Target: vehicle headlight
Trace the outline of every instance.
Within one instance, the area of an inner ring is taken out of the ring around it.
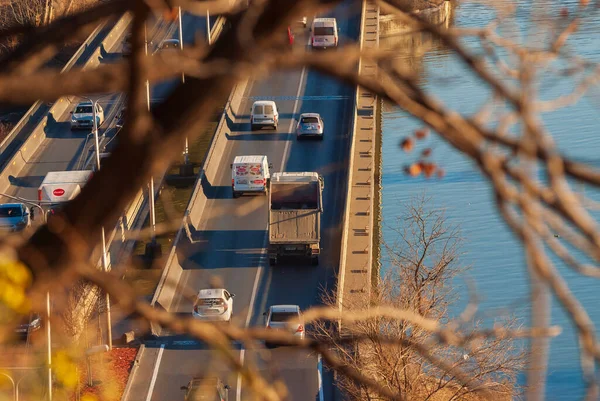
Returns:
[[[72,117],[71,120],[72,123],[76,123],[77,121],[78,120],[74,117]]]
[[[35,319],[30,322],[30,327],[36,327],[40,326],[41,322],[41,319],[39,317]]]

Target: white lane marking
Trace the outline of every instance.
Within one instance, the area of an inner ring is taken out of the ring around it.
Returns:
[[[245,324],[245,328],[249,326],[256,297],[259,280],[262,270],[262,266],[260,263],[255,278],[253,289],[249,306],[250,306]],[[236,389],[236,401],[241,401],[241,394],[242,376],[238,373]],[[240,364],[243,366],[245,358],[245,348],[242,346],[240,353]],[[267,233],[268,231],[268,225],[265,230],[267,230],[264,237],[262,249],[264,249],[267,247],[268,237]]]
[[[292,112],[292,116],[290,120],[290,124],[287,132],[291,134],[293,129],[294,121],[294,117],[297,112],[298,105],[300,98],[300,93],[303,87],[306,73],[306,69],[305,66],[302,70],[298,88],[295,99],[294,106]],[[291,140],[286,142],[282,159],[280,166],[281,170],[279,171],[283,171],[284,167],[285,160],[288,158],[291,146]],[[310,34],[307,42],[307,46],[310,45]]]
[[[154,369],[147,397],[146,396],[146,401],[150,401],[152,397],[153,390],[155,385],[160,364],[165,346],[165,344],[161,344],[156,363]]]
[[[322,380],[322,359],[320,353],[318,356],[318,373],[319,393],[319,399],[320,401],[324,401],[323,378]]]

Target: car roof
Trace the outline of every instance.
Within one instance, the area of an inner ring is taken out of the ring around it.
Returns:
[[[19,207],[24,206],[24,204],[20,203],[3,203],[5,204],[0,204],[0,208],[4,208]]]
[[[197,297],[200,298],[219,298],[224,297],[224,293],[225,289],[204,289],[200,290]]]
[[[300,115],[300,118],[307,117],[315,117],[320,118],[320,114],[318,113],[304,113]]]
[[[252,163],[261,163],[268,157],[264,155],[245,155],[243,156],[236,156],[234,159],[233,164]]]
[[[272,313],[278,313],[295,312],[299,313],[300,309],[298,305],[272,305],[270,308]]]
[[[191,379],[190,383],[192,387],[205,387],[214,386],[218,385],[221,381],[220,378],[216,377],[198,377]]]
[[[253,103],[253,107],[255,105],[276,105],[276,103],[274,101],[270,100],[261,100],[260,101],[256,101]]]

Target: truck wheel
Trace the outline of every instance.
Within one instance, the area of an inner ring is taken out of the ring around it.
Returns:
[[[242,195],[238,192],[236,191],[233,191],[233,198],[238,198]]]
[[[319,257],[317,256],[313,256],[311,259],[312,264],[313,266],[317,266],[319,263]]]
[[[251,125],[251,131],[256,131],[257,130],[256,125],[252,124]]]

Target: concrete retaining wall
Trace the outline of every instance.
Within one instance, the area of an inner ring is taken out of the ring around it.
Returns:
[[[344,217],[338,283],[338,308],[342,309],[367,308],[371,289],[371,273],[373,258],[373,210],[374,192],[376,184],[374,176],[375,169],[376,133],[377,97],[360,87],[356,89],[355,110],[353,114],[351,144],[347,183],[347,192]],[[369,0],[364,0],[361,19],[360,48],[374,49],[378,47],[379,10],[377,5]],[[361,75],[376,77],[376,63],[360,60],[358,70]]]
[[[0,175],[0,192],[5,193],[11,185],[11,179],[18,176],[26,165],[31,162],[32,158],[46,138],[47,132],[52,126],[56,122],[56,118],[60,118],[71,105],[71,103],[67,97],[62,97],[51,107],[47,114],[38,125],[34,129],[32,133],[17,152],[8,162],[5,168]],[[113,47],[132,20],[132,16],[127,12],[115,25],[99,47],[90,56],[83,66],[83,70],[93,68],[99,65],[102,52]]]
[[[447,0],[436,6],[429,4],[429,7],[414,11],[413,13],[425,19],[431,23],[439,25],[443,25],[448,23],[451,17],[452,7],[450,1]],[[415,26],[411,24],[408,24],[392,15],[381,15],[379,23],[380,36],[384,37],[407,34],[415,31]]]
[[[202,168],[196,181],[195,187],[185,212],[182,223],[172,247],[165,267],[152,301],[152,306],[159,306],[169,311],[177,288],[177,284],[182,273],[182,268],[176,252],[176,248],[184,232],[189,236],[189,225],[197,225],[200,221],[208,199],[204,192],[203,181],[214,182],[215,177],[222,163],[222,156],[227,145],[227,139],[226,134],[231,132],[232,128],[229,123],[235,121],[236,115],[241,112],[240,107],[249,81],[238,82],[231,93],[222,116],[217,127]]]

